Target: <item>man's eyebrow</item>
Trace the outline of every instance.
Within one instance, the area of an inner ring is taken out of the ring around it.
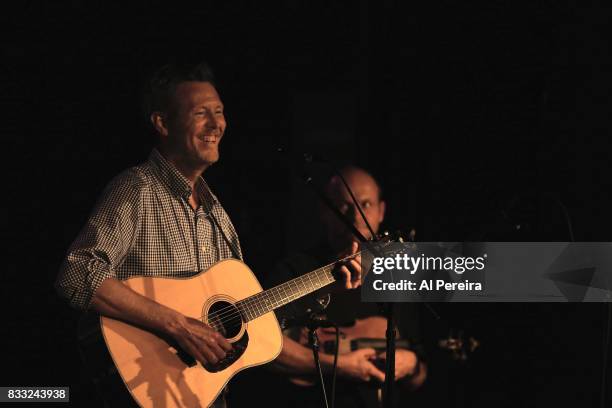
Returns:
[[[202,102],[197,104],[196,104],[194,108],[196,110],[203,109],[201,108],[208,109],[212,104],[214,108],[218,108],[219,107],[224,110],[224,106],[222,102],[215,102],[211,103],[207,102]]]

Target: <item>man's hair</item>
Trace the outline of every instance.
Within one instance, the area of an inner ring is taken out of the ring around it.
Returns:
[[[177,87],[180,83],[189,81],[208,82],[215,86],[214,76],[210,67],[204,62],[191,63],[181,62],[173,62],[162,66],[153,73],[144,85],[143,96],[143,113],[148,123],[152,113],[158,111],[167,111],[170,105],[171,99]]]

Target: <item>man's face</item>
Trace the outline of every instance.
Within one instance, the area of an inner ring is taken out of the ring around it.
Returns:
[[[180,83],[176,88],[174,95],[171,99],[167,117],[167,145],[175,156],[191,167],[207,167],[219,160],[219,144],[226,128],[226,123],[224,115],[224,108],[219,96],[213,85],[208,82],[189,81]]]
[[[385,204],[380,198],[379,187],[370,175],[358,169],[351,169],[342,173],[352,191],[374,232],[377,233],[380,225],[384,218]],[[353,224],[366,238],[371,239],[371,234],[353,201],[340,179],[336,176],[330,182],[327,187],[328,194],[335,205]],[[348,248],[353,240],[357,240],[335,216],[326,209],[325,216],[328,240],[333,248],[339,251]]]

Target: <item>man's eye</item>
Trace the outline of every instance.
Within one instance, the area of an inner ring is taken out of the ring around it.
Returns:
[[[362,203],[362,208],[367,209],[365,208],[370,208],[371,206],[371,202],[367,201]]]

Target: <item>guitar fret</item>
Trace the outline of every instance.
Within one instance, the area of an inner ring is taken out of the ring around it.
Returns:
[[[277,300],[276,303],[275,308],[280,306],[283,298],[283,296],[281,293],[281,289],[277,287],[278,288],[273,288],[276,289],[277,296]],[[283,291],[284,293],[284,290]]]
[[[335,280],[330,272],[332,268],[328,266],[316,270],[308,274],[296,278],[270,289],[247,298],[240,302],[241,308],[244,318],[248,321],[252,320],[277,308],[317,290],[327,285]]]
[[[244,318],[248,321],[252,320],[286,304],[313,292],[332,283],[336,280],[332,272],[336,263],[333,263],[322,267],[267,290],[251,296],[239,302],[239,308]]]

